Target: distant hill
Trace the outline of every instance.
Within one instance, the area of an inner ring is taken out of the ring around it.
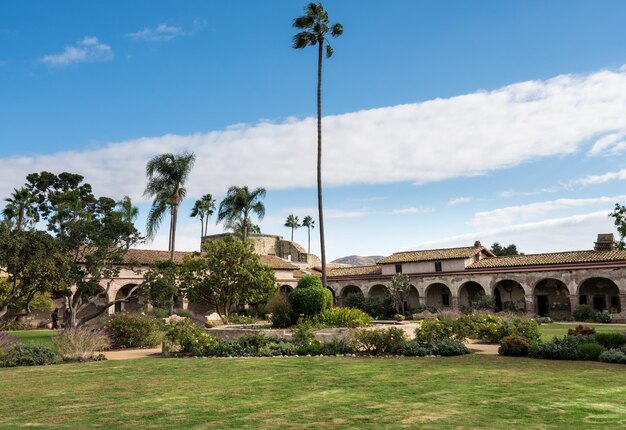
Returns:
[[[332,261],[332,263],[340,264],[344,264],[354,266],[362,266],[375,265],[379,260],[383,258],[383,256],[363,256],[353,255],[339,258]]]

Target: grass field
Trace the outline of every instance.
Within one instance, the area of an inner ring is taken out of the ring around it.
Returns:
[[[0,368],[0,428],[42,427],[47,428],[100,428],[104,429],[153,428],[207,429],[212,428],[364,428],[369,429],[392,428],[507,428],[578,429],[626,427],[626,366],[593,362],[562,362],[478,355],[448,358],[266,358],[244,359],[194,359],[156,358],[23,368]]]
[[[540,326],[541,338],[543,340],[549,340],[555,336],[563,336],[567,334],[568,329],[572,329],[579,325],[574,323],[572,324],[543,324]],[[626,332],[626,326],[622,325],[616,325],[606,324],[604,325],[590,325],[598,332],[613,332],[622,333]],[[582,323],[584,325],[588,324]]]
[[[54,330],[20,330],[8,332],[10,335],[17,337],[23,342],[28,343],[37,343],[42,344],[48,346],[53,346],[51,336],[57,332]]]

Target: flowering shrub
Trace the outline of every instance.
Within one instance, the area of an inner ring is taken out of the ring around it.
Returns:
[[[161,322],[153,318],[146,316],[134,316],[126,313],[122,313],[111,318],[105,325],[105,330],[108,334],[111,340],[113,348],[145,348],[154,347],[160,344],[163,339],[163,327]]]
[[[338,308],[340,307],[327,310],[310,319],[310,323],[314,326],[319,327],[337,327],[354,328],[368,326],[372,323],[372,317],[358,309],[344,307]]]
[[[568,331],[567,335],[570,336],[591,336],[595,334],[596,330],[592,327],[584,326],[580,323],[579,325],[574,328],[576,329],[568,329]]]
[[[106,333],[102,331],[96,331],[86,328],[77,328],[73,329],[68,329],[61,331],[53,338],[53,342],[65,360],[77,360],[81,361],[95,358],[98,352],[109,349],[109,339]]]
[[[203,329],[196,326],[187,320],[182,320],[171,325],[167,331],[163,349],[165,353],[175,352],[197,356],[209,356],[214,355],[219,339],[209,334]]]
[[[530,342],[528,338],[522,336],[516,335],[505,336],[505,337],[501,339],[500,344],[498,351],[499,355],[512,356],[527,356],[529,348]]]
[[[399,348],[407,341],[406,331],[396,328],[390,328],[381,330],[355,330],[351,335],[350,341],[355,350],[362,352],[369,355],[376,355],[395,352]]]

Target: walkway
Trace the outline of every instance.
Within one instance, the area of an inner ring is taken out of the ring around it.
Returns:
[[[108,360],[121,360],[142,358],[159,356],[161,353],[161,348],[160,348],[142,349],[128,349],[107,351],[103,353]]]

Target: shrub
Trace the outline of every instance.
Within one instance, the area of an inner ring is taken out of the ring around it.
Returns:
[[[57,364],[61,362],[62,358],[60,354],[52,348],[38,344],[17,344],[14,349],[15,359],[15,366],[31,366],[44,365]]]
[[[422,357],[428,355],[430,351],[418,342],[414,341],[408,341],[399,345],[393,352],[394,354],[398,355],[411,356],[415,356]]]
[[[12,336],[5,332],[0,331],[0,367],[7,367],[15,365],[15,347],[18,343],[18,339]]]
[[[268,343],[259,349],[257,353],[258,356],[289,356],[297,354],[297,347],[293,343],[285,341],[279,341],[277,342],[272,342]]]
[[[193,316],[191,312],[187,310],[179,310],[175,313],[180,317],[187,318],[192,318],[192,316]]]
[[[533,346],[529,348],[529,356],[536,358],[552,359],[571,360],[578,360],[578,354],[577,347],[583,337],[579,336],[566,336],[562,338],[555,337],[550,341],[543,343],[537,343]]]
[[[268,301],[266,307],[266,312],[271,314],[271,321],[274,328],[287,328],[291,326],[293,321],[293,314],[291,306],[287,299],[282,294],[278,293],[272,296]]]
[[[320,353],[326,355],[338,355],[351,354],[355,352],[354,348],[352,346],[348,340],[344,338],[333,337],[330,341],[322,343],[320,346]]]
[[[436,340],[449,339],[454,337],[457,335],[455,322],[451,320],[424,320],[421,324],[415,331],[415,339],[419,344],[427,345]]]
[[[382,300],[376,297],[364,297],[362,294],[354,293],[348,295],[345,300],[345,304],[347,307],[359,309],[371,316],[375,318],[386,318],[395,314],[395,309],[392,298],[388,297]]]
[[[626,364],[626,354],[620,350],[616,349],[610,349],[604,352],[599,355],[598,360],[603,362],[612,363]]]
[[[597,312],[595,316],[595,321],[599,323],[611,323],[612,320],[610,314],[606,312]]]
[[[595,334],[596,332],[594,328],[592,327],[584,326],[580,323],[579,325],[574,328],[576,329],[568,329],[568,336],[591,336]]]
[[[306,322],[301,322],[293,332],[292,339],[293,342],[296,346],[298,355],[318,355],[320,350],[320,342],[316,340],[311,324]]]
[[[505,336],[505,337],[501,339],[500,344],[498,351],[499,355],[512,356],[527,356],[529,349],[530,341],[528,338],[518,335]]]
[[[455,339],[442,339],[434,341],[430,344],[429,349],[431,355],[444,356],[454,356],[468,354],[471,352],[469,350],[461,340]]]
[[[0,331],[9,331],[28,330],[33,328],[28,324],[16,321],[2,321],[4,322],[0,322]]]
[[[503,318],[486,312],[478,313],[471,316],[473,324],[474,335],[479,339],[485,342],[493,343],[497,343],[504,337],[512,333],[507,328]]]
[[[77,328],[73,329],[68,329],[61,331],[52,339],[54,344],[65,360],[78,360],[80,361],[93,359],[98,356],[98,352],[109,349],[109,339],[105,332],[92,330],[87,328]]]
[[[187,320],[183,320],[170,325],[165,336],[164,348],[164,352],[173,352],[185,354],[189,354],[195,356],[207,356],[214,355],[214,349],[218,343],[218,339],[205,331],[201,328],[196,326]]]
[[[203,348],[201,356],[233,357],[242,356],[247,355],[245,350],[237,340],[227,340],[217,339],[217,343],[213,344],[213,340],[211,340],[209,344],[205,344],[205,347]]]
[[[573,313],[573,315],[576,321],[594,321],[597,311],[588,305],[582,304],[577,306]]]
[[[167,309],[157,308],[159,307],[154,307],[152,310],[152,312],[156,318],[166,318],[169,316],[169,312]]]
[[[398,348],[407,341],[406,331],[396,328],[390,328],[381,330],[356,330],[351,334],[350,341],[355,350],[371,355],[376,355],[390,353],[398,350]]]
[[[160,344],[163,339],[163,332],[162,325],[158,320],[145,316],[135,316],[123,313],[112,318],[105,324],[105,329],[111,340],[113,347],[120,348],[141,348],[154,347]]]
[[[399,322],[404,321],[406,319],[405,315],[401,314],[395,314],[394,317],[395,320]]]
[[[604,347],[596,343],[584,342],[586,343],[580,343],[577,347],[578,359],[583,360],[597,360],[600,355],[606,350]]]
[[[327,289],[323,287],[321,281],[317,276],[311,275],[304,275],[298,283],[297,287],[289,294],[288,299],[292,307],[293,311],[296,315],[313,316],[318,314],[332,307],[333,300],[332,293]]]
[[[516,315],[504,320],[505,324],[504,332],[510,335],[518,335],[526,338],[530,340],[538,340],[541,336],[539,330],[539,326],[534,319]]]
[[[310,319],[311,324],[317,327],[335,327],[356,328],[370,325],[372,321],[372,317],[359,309],[347,308],[346,307],[329,309],[321,313]]]
[[[245,334],[239,337],[237,341],[242,348],[250,355],[255,355],[258,351],[260,349],[269,343],[275,341],[279,340],[274,338],[269,337],[262,333],[248,333],[250,334]]]
[[[619,349],[621,346],[626,345],[626,336],[622,334],[618,333],[595,333],[594,338],[595,342],[607,349]]]
[[[254,317],[242,315],[236,314],[238,313],[234,313],[229,315],[228,319],[228,323],[233,324],[240,324],[245,325],[250,324],[254,324],[258,322],[258,319]]]

